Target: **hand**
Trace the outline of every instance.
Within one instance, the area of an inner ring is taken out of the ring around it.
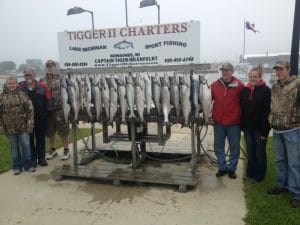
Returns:
[[[31,134],[33,131],[33,129],[26,129],[26,133]]]
[[[267,137],[261,136],[261,140],[267,140]]]

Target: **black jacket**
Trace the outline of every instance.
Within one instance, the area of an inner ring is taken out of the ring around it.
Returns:
[[[26,93],[32,102],[34,110],[34,114],[35,120],[44,119],[47,113],[47,104],[48,98],[47,87],[41,83],[36,81],[35,80],[35,85],[33,89],[30,89],[27,85],[25,81],[24,81],[19,84],[19,85],[22,92]]]
[[[268,120],[268,116],[270,112],[271,91],[270,88],[264,83],[258,86],[255,86],[251,95],[251,90],[248,86],[244,88],[241,92],[241,96],[240,98],[242,113],[241,126],[242,130],[246,129],[255,130],[261,131],[261,136],[267,137],[269,133],[270,129],[270,125]]]

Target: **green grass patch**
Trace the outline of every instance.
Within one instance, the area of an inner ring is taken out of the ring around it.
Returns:
[[[10,145],[5,135],[0,135],[0,174],[11,169],[12,167],[12,161]],[[77,131],[77,138],[78,140],[89,135],[90,135],[90,129],[86,128],[82,128]],[[56,137],[56,148],[58,148],[62,147],[62,143],[60,138],[57,134]],[[49,142],[47,137],[46,139],[46,152],[50,151],[49,150]],[[73,142],[72,141],[72,138],[70,134],[69,136],[69,143]],[[101,129],[95,129],[96,134],[97,133],[101,131]],[[70,133],[71,135],[71,131],[70,129]]]
[[[266,194],[266,191],[270,188],[276,186],[275,160],[275,156],[273,148],[272,138],[269,137],[267,147],[267,167],[268,165],[266,179],[261,183],[257,184],[253,184],[249,182],[245,181],[244,186],[246,201],[247,208],[248,212],[245,218],[246,225],[300,225],[300,208],[294,209],[289,205],[289,201],[291,197],[289,193],[275,196]]]

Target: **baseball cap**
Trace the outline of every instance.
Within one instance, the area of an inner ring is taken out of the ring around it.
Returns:
[[[285,68],[289,69],[290,67],[290,65],[288,61],[282,61],[284,60],[280,61],[276,62],[276,63],[273,67],[273,69],[280,68]]]
[[[220,68],[220,70],[233,70],[233,65],[230,63],[223,63]]]
[[[35,73],[33,68],[25,68],[23,72],[24,75],[29,74],[34,75]]]
[[[52,60],[47,60],[45,63],[46,67],[49,66],[56,66],[55,62]]]

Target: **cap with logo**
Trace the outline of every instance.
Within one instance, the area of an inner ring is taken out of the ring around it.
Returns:
[[[34,75],[35,73],[33,68],[25,68],[23,72],[24,75],[28,75],[26,74],[30,75]]]
[[[51,66],[56,66],[55,62],[52,60],[47,60],[45,63],[46,67]]]
[[[230,63],[223,63],[220,68],[220,70],[233,70],[233,65]]]
[[[285,61],[284,60],[280,61],[276,62],[276,63],[273,67],[273,69],[280,68],[284,68],[289,69],[290,67],[290,65],[288,61]]]

